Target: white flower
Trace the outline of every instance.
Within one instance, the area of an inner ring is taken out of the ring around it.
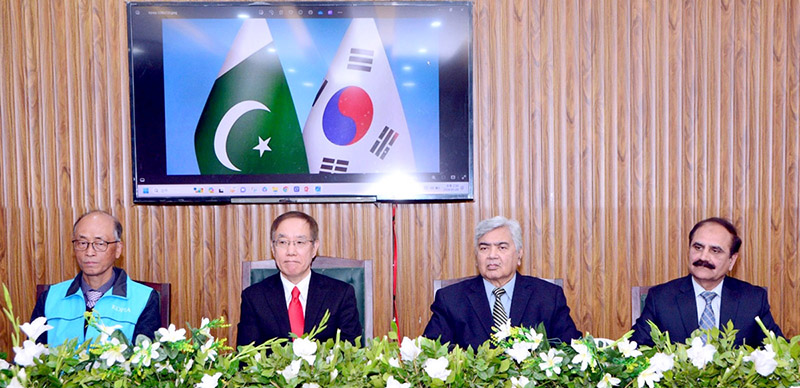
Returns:
[[[541,370],[545,371],[547,377],[552,377],[553,373],[560,374],[561,370],[559,365],[564,358],[559,356],[555,349],[551,348],[546,355],[545,353],[540,353],[539,356],[542,360],[539,366]]]
[[[580,370],[584,372],[589,364],[594,368],[596,362],[590,353],[588,346],[580,342],[573,339],[571,345],[573,349],[578,353],[572,358],[572,363],[576,364],[580,364]]]
[[[206,357],[202,360],[209,359],[212,361],[214,361],[217,354],[216,350],[212,349],[212,347],[214,344],[214,340],[213,338],[209,338],[206,342],[205,344],[200,347],[200,352],[206,355]]]
[[[159,373],[165,370],[169,372],[174,374],[176,372],[170,363],[157,363],[155,364],[156,372]]]
[[[422,350],[416,345],[417,339],[412,340],[408,337],[404,337],[400,349],[401,357],[403,361],[413,361],[421,354]]]
[[[285,368],[279,372],[284,378],[287,382],[294,378],[298,376],[302,361],[302,360],[298,359],[293,361]]]
[[[450,375],[451,371],[447,369],[449,362],[446,357],[442,357],[435,359],[427,359],[424,364],[424,368],[426,373],[432,378],[437,379],[437,378],[443,381]]]
[[[603,377],[600,382],[598,382],[597,388],[610,388],[618,385],[622,381],[618,378],[616,378],[611,375],[612,374],[606,373]]]
[[[529,332],[531,333],[526,333],[525,337],[530,345],[530,348],[532,351],[538,349],[538,348],[542,341],[544,335],[540,333],[534,332]]]
[[[617,343],[618,350],[621,352],[624,357],[635,357],[643,355],[637,348],[638,345],[636,341],[621,340],[621,341]]]
[[[20,326],[20,329],[27,335],[30,340],[35,342],[41,334],[53,328],[52,326],[46,324],[47,320],[45,316],[36,318],[32,323],[25,323]]]
[[[185,336],[186,330],[182,328],[183,329],[176,330],[175,324],[170,324],[168,328],[159,328],[157,332],[161,335],[160,342],[175,342],[185,340]]]
[[[187,371],[191,370],[194,364],[194,359],[189,359],[184,366],[184,370]]]
[[[775,359],[776,353],[773,351],[771,343],[765,346],[765,350],[755,350],[749,355],[744,357],[743,360],[747,362],[751,360],[754,364],[757,373],[765,377],[773,373],[777,366],[777,362]]]
[[[520,378],[512,377],[511,378],[512,388],[524,388],[530,381],[527,377],[523,376],[518,377]]]
[[[658,372],[665,372],[672,369],[674,365],[674,355],[668,355],[664,353],[655,353],[650,359],[650,368],[652,368]]]
[[[386,383],[386,388],[410,388],[410,383],[401,383],[395,379],[394,378],[393,376],[389,376]]]
[[[303,338],[298,338],[293,342],[292,347],[294,355],[301,358],[305,360],[308,364],[313,365],[316,355],[317,348],[318,346],[316,342]]]
[[[0,370],[5,370],[10,368],[10,364],[5,360],[4,359],[0,359]]]
[[[201,321],[201,324],[199,329],[199,333],[207,337],[213,338],[213,337],[210,332],[210,328],[207,326],[211,323],[210,322],[209,318],[204,317]]]
[[[20,369],[15,377],[13,377],[11,381],[9,383],[8,388],[24,388],[26,383],[27,383],[27,376],[25,370],[26,369]]]
[[[338,369],[333,369],[330,375],[330,381],[333,382],[339,374]]]
[[[494,333],[494,338],[498,341],[502,341],[511,335],[511,327],[510,320],[506,320],[506,322],[501,325],[497,328],[497,332]]]
[[[122,325],[117,325],[107,326],[100,324],[97,327],[100,332],[100,343],[103,344],[107,343],[112,334],[118,329],[122,329]]]
[[[513,344],[511,348],[508,348],[504,351],[518,363],[521,363],[531,355],[530,349],[531,343],[523,342],[518,342]]]
[[[222,374],[221,372],[218,372],[213,375],[209,375],[207,374],[203,376],[200,383],[195,384],[195,388],[216,388],[218,384],[218,381]],[[175,326],[171,324],[170,326]]]
[[[144,339],[140,345],[134,347],[134,353],[131,359],[131,363],[136,364],[141,364],[147,367],[149,367],[153,359],[156,359],[160,356],[157,350],[160,346],[160,343],[156,342],[151,344],[150,339]]]
[[[47,347],[41,344],[37,344],[30,340],[25,340],[21,348],[19,347],[13,347],[13,349],[16,354],[14,361],[17,365],[25,367],[34,365],[34,360],[39,358],[40,356],[49,354],[49,351]]]
[[[304,383],[302,386],[302,388],[320,388],[320,386],[318,384],[314,383]]]
[[[703,340],[699,337],[695,337],[692,341],[691,348],[686,351],[688,357],[696,368],[701,369],[709,362],[713,361],[713,357],[716,352],[716,348],[712,345],[708,344],[704,345]]]
[[[105,360],[106,365],[110,367],[116,362],[124,363],[125,359],[124,355],[122,353],[129,347],[125,344],[121,344],[117,338],[113,338],[109,342],[110,346],[98,357],[102,360]]]
[[[649,388],[653,388],[655,383],[659,381],[663,376],[662,372],[656,370],[652,365],[640,373],[640,374],[637,378],[637,383],[639,388],[643,388],[646,384]]]
[[[399,359],[395,357],[393,357],[388,360],[388,364],[391,366],[395,368],[399,368],[401,367],[399,361]]]

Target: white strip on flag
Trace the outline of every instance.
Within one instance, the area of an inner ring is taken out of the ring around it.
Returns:
[[[336,171],[331,161],[347,161],[346,173],[397,172],[415,172],[415,165],[411,141],[403,109],[392,72],[376,26],[373,19],[353,19],[341,43],[317,94],[304,127],[303,134],[310,172],[315,173]]]

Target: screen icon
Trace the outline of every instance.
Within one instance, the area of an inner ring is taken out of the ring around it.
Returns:
[[[316,186],[315,189],[316,192],[321,192],[321,186]]]
[[[295,193],[298,193],[300,191],[300,187],[298,186],[294,186],[293,190],[294,190]]]
[[[143,188],[143,194],[149,194],[149,188]]]

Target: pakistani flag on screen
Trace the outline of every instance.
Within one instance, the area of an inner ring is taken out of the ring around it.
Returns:
[[[291,95],[266,19],[246,19],[235,38],[210,93],[198,123],[195,135],[195,150],[201,174],[277,174],[308,173],[308,168],[302,135]]]
[[[374,19],[353,19],[344,36],[314,101],[303,130],[309,169],[313,173],[341,173],[414,172],[415,166],[412,145],[404,113],[393,75]]]

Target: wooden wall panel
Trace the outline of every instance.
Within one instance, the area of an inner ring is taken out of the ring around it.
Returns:
[[[419,336],[429,316],[433,279],[474,275],[473,228],[479,220],[499,214],[520,220],[525,235],[523,274],[563,278],[568,301],[579,328],[598,336],[618,337],[630,328],[630,286],[655,284],[686,274],[686,235],[696,220],[713,215],[729,216],[740,229],[745,244],[733,275],[769,288],[774,315],[788,335],[800,334],[800,317],[793,302],[800,298],[800,26],[800,0],[630,1],[474,0],[474,124],[475,196],[474,202],[395,205],[399,264],[397,301],[402,335]],[[17,314],[26,319],[34,304],[33,285],[69,279],[76,271],[69,240],[72,221],[87,209],[102,208],[117,214],[125,227],[122,265],[135,278],[173,283],[173,322],[198,324],[201,317],[225,315],[234,325],[238,320],[241,260],[269,259],[268,227],[273,217],[289,209],[303,209],[317,218],[322,229],[322,254],[375,260],[375,333],[387,332],[392,315],[392,204],[175,206],[133,205],[132,197],[125,2],[104,0],[40,1],[0,1],[0,74],[0,269],[0,280],[10,287]],[[0,322],[0,349],[9,350],[9,325]],[[236,325],[220,333],[234,339]]]

